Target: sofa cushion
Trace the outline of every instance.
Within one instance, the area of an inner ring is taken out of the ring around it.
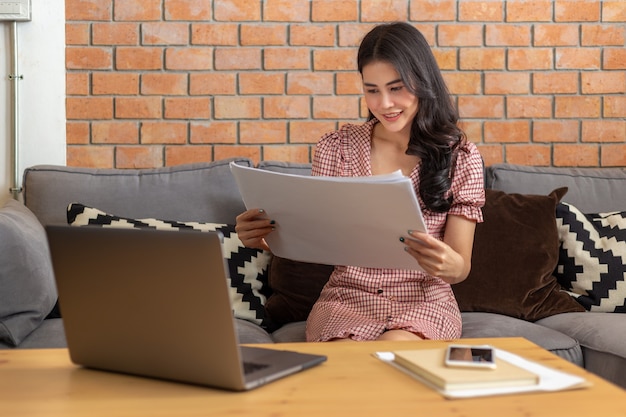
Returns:
[[[57,295],[53,272],[45,230],[31,211],[21,203],[15,200],[8,200],[0,210],[0,297],[0,342],[10,346],[17,346],[34,330],[40,325],[55,303]]]
[[[231,302],[236,318],[247,320],[266,328],[273,328],[266,316],[264,306],[269,290],[267,283],[267,275],[271,255],[265,251],[245,247],[238,237],[234,225],[225,224],[190,222],[183,222],[148,218],[136,219],[121,217],[78,203],[73,203],[68,206],[67,213],[67,223],[74,226],[96,226],[126,228],[143,228],[174,231],[187,230],[203,232],[218,231],[222,233],[224,237],[222,245],[228,266]]]
[[[557,223],[560,243],[559,258],[555,274],[559,283],[566,289],[589,311],[604,312],[626,313],[626,212],[599,213],[585,214],[569,203],[560,203],[557,207]]]
[[[490,189],[486,189],[486,202],[483,208],[484,222],[478,224],[476,228],[471,270],[467,280],[452,286],[462,311],[472,311],[498,313],[530,321],[534,321],[555,314],[573,311],[584,311],[581,305],[565,292],[561,288],[553,274],[558,258],[559,241],[556,226],[556,205],[567,190],[564,188],[553,191],[549,196],[512,194]]]
[[[253,162],[246,158],[234,158],[211,162],[198,163],[150,169],[104,169],[43,165],[35,166],[24,170],[24,204],[29,207],[43,225],[65,223],[65,210],[70,203],[77,202],[125,217],[136,218],[183,219],[187,221],[208,222],[232,224],[239,213],[246,210],[229,166],[231,160],[242,166],[253,166]]]
[[[334,268],[330,265],[301,262],[273,256],[270,266],[268,281],[272,292],[266,303],[266,312],[273,323],[280,325],[306,320],[323,287],[328,280]]]

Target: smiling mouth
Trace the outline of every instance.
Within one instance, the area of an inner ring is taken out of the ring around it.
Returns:
[[[394,112],[396,113],[391,113],[383,114],[383,117],[387,120],[392,120],[396,119],[400,116],[402,112]]]

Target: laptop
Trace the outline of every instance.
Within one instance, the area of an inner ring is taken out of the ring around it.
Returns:
[[[327,357],[296,352],[239,345],[228,289],[226,268],[221,246],[222,235],[218,232],[178,232],[141,229],[122,229],[95,227],[48,226],[46,228],[70,357],[74,363],[85,367],[239,391],[248,390],[324,362]]]

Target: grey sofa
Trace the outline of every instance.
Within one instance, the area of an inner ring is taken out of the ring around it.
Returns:
[[[46,282],[37,291],[15,284],[12,294],[6,294],[7,281],[24,278],[10,276],[14,270],[0,264],[0,286],[0,303],[20,292],[37,293],[32,298],[14,300],[7,304],[23,303],[25,307],[16,311],[26,316],[21,336],[12,338],[11,324],[5,307],[0,308],[0,348],[65,347],[62,318],[56,318],[53,309],[56,293],[51,281],[50,263],[44,254],[47,247],[41,225],[66,224],[66,209],[69,203],[79,202],[110,213],[133,218],[153,218],[203,222],[234,223],[235,216],[245,209],[228,165],[231,160],[213,162],[144,170],[89,169],[58,166],[35,166],[25,170],[23,184],[24,207],[19,207],[17,202],[11,200],[0,212],[20,212],[11,218],[16,230],[25,229],[19,222],[24,222],[32,229],[26,240],[35,246],[40,279]],[[550,351],[626,388],[626,315],[613,313],[574,312],[552,315],[533,322],[493,312],[467,310],[463,315],[463,338],[522,336]],[[541,168],[502,164],[487,167],[485,171],[486,188],[513,193],[546,195],[556,188],[568,186],[567,201],[584,210],[596,212],[626,209],[626,170],[620,169]],[[304,321],[288,323],[270,332],[249,321],[236,319],[241,343],[263,343],[304,341]],[[279,162],[260,162],[260,168],[283,172],[309,175],[310,165]],[[245,158],[234,158],[237,163],[252,167],[254,162]],[[0,257],[0,262],[13,262],[6,257]]]

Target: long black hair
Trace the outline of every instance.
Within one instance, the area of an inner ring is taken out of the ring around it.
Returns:
[[[407,23],[399,22],[378,25],[364,37],[358,51],[358,70],[362,74],[364,66],[376,61],[388,62],[397,70],[406,88],[419,99],[418,111],[411,126],[409,143],[406,154],[419,156],[421,160],[419,195],[428,209],[437,212],[444,212],[450,209],[452,198],[450,190],[455,161],[454,156],[458,147],[463,145],[466,140],[464,132],[457,125],[459,116],[429,45],[419,30]],[[370,120],[374,117],[370,110]]]

